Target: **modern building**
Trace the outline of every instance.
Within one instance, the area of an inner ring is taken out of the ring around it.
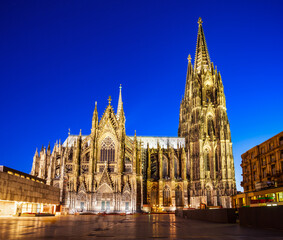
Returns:
[[[0,215],[15,215],[17,216],[25,214],[39,214],[46,213],[55,214],[56,210],[56,206],[60,205],[60,189],[46,184],[45,180],[4,166],[0,166]]]
[[[194,66],[189,55],[189,59],[185,91],[185,95],[181,103],[178,137],[147,137],[126,135],[125,120],[125,113],[123,107],[121,86],[118,102],[117,112],[115,113],[110,97],[105,111],[101,119],[98,118],[97,103],[94,109],[91,132],[87,135],[69,135],[63,144],[57,142],[52,151],[50,145],[46,148],[42,148],[40,152],[35,152],[31,174],[47,180],[47,184],[61,188],[61,202],[68,212],[79,211],[114,212],[157,211],[174,210],[178,207],[188,207],[199,208],[201,204],[216,206],[231,207],[231,195],[235,194],[236,189],[231,137],[221,76],[212,63],[209,56],[205,39],[201,19],[199,19],[196,54]]]
[[[283,205],[283,132],[280,133],[260,144],[252,148],[243,154],[242,155],[242,164],[241,162],[243,180],[240,185],[244,188],[244,193],[239,195],[233,196],[233,206],[253,205],[257,206],[258,204],[265,205],[271,202],[276,202],[277,205]]]

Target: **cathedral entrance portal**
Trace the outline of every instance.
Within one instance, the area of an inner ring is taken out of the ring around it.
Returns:
[[[81,202],[80,206],[81,204],[81,211],[85,210],[84,209],[84,202]]]
[[[125,202],[125,211],[129,211],[130,210],[129,206],[129,202]]]
[[[101,211],[110,211],[110,201],[101,201]]]
[[[113,193],[112,189],[108,184],[104,183],[105,184],[102,184],[98,190],[97,195],[97,208],[95,208],[99,211],[103,211],[109,212],[114,211]]]

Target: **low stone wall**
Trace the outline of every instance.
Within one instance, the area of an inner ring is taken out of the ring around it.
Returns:
[[[236,223],[237,216],[236,215],[236,210],[231,208],[226,208],[228,209],[214,209],[194,210],[176,210],[175,214],[178,216],[185,218],[197,220],[201,220],[213,222],[222,223]]]
[[[243,226],[248,226],[262,228],[273,228],[282,229],[283,231],[283,206],[274,206],[270,207],[244,207],[239,209],[239,215],[240,225]]]
[[[0,172],[0,200],[24,202],[42,203],[49,204],[60,204],[60,189],[58,188],[34,181],[17,176],[9,174],[6,172]]]

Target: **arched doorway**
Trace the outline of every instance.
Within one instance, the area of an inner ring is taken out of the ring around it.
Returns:
[[[212,192],[211,187],[207,186],[206,190],[207,194],[207,206],[212,206],[213,205],[212,196]]]
[[[77,196],[77,211],[82,212],[87,211],[87,200],[86,193],[82,191],[80,191]]]
[[[124,211],[126,212],[130,212],[131,210],[131,197],[130,192],[126,191],[125,191],[122,196],[122,201],[124,205]]]
[[[97,192],[97,205],[96,209],[99,211],[104,212],[109,212],[114,210],[113,197],[113,191],[111,187],[108,184],[104,183],[99,188]]]

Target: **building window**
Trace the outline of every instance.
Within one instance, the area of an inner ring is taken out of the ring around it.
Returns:
[[[206,171],[210,171],[210,167],[209,154],[207,150],[205,150],[204,153],[204,162],[206,169]]]
[[[271,171],[272,175],[275,175],[276,174],[276,170],[275,165],[271,165]]]
[[[125,167],[125,172],[130,173],[132,172],[132,166],[127,164]]]
[[[104,167],[106,166],[99,166],[99,172],[103,172],[104,171]]]
[[[167,157],[163,155],[163,160],[162,158],[163,162],[162,160],[163,168],[163,178],[166,178],[164,179],[168,178],[168,161]]]
[[[270,156],[270,160],[271,162],[275,162],[275,155],[273,154],[271,155]]]
[[[71,147],[71,149],[68,156],[68,161],[71,162],[73,161],[73,150]]]
[[[280,145],[283,145],[283,137],[280,137],[279,142]]]
[[[269,145],[270,150],[273,149],[274,145],[274,143],[272,141]]]
[[[283,150],[281,150],[280,155],[280,159],[283,159]]]
[[[263,178],[266,178],[266,168],[263,168],[262,173]]]
[[[61,162],[61,157],[59,156],[57,156],[56,161],[56,166],[60,166]]]
[[[262,166],[265,166],[266,165],[266,161],[265,158],[262,158]]]
[[[60,177],[60,165],[58,165],[57,167],[56,165],[55,175],[55,179],[59,179]]]
[[[85,154],[83,158],[83,162],[88,163],[89,162],[90,156],[89,152]]]
[[[283,161],[281,161],[281,172],[283,172]]]
[[[174,172],[175,178],[178,178],[179,176],[180,171],[179,164],[179,160],[176,158],[174,158],[174,168],[175,174]]]
[[[103,141],[101,145],[101,149],[100,154],[101,154],[100,159],[101,162],[114,162],[115,160],[115,145],[111,138],[110,137],[106,137]]]
[[[89,166],[87,165],[82,165],[81,172],[82,174],[87,173],[88,173],[89,169]]]
[[[211,138],[212,137],[215,135],[214,123],[212,119],[210,117],[207,121],[207,128],[208,134]]]
[[[265,150],[263,146],[261,149],[261,154],[264,154],[265,152]]]
[[[254,174],[254,181],[256,181],[257,177],[256,172],[254,172],[253,176]]]
[[[156,154],[152,154],[150,155],[151,167],[151,178],[154,179],[158,179],[158,155]]]
[[[217,172],[219,169],[218,160],[218,156],[216,151],[215,154],[215,168]]]
[[[253,170],[257,169],[256,168],[256,163],[254,163],[253,166]]]

